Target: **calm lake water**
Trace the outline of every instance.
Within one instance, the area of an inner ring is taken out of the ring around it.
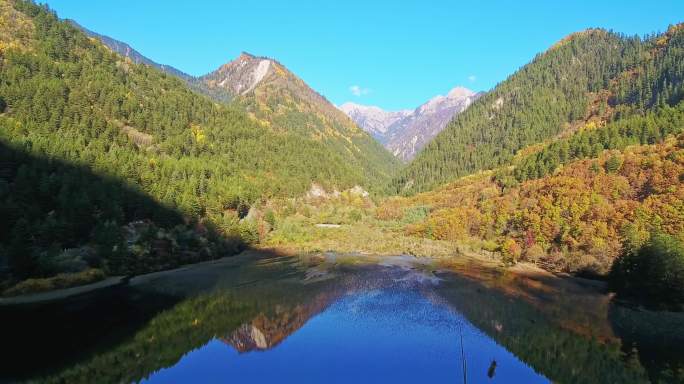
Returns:
[[[453,265],[436,264],[409,257],[371,259],[358,257],[323,254],[298,259],[263,255],[243,256],[175,271],[135,278],[125,284],[47,304],[0,307],[3,346],[9,356],[1,360],[0,381],[111,383],[128,382],[173,383],[263,383],[286,382],[309,383],[413,383],[417,382],[482,383],[599,383],[682,382],[684,375],[684,318],[680,314],[648,312],[617,305],[594,283],[527,273],[504,272],[472,263]]]

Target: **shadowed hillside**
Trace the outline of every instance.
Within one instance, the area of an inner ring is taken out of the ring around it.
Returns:
[[[294,130],[272,127],[234,106],[223,105],[192,91],[182,80],[115,53],[68,22],[59,20],[48,8],[28,1],[0,1],[0,139],[9,151],[6,177],[2,185],[8,218],[0,250],[15,279],[46,276],[99,266],[100,262],[81,262],[93,253],[106,262],[104,274],[138,272],[224,254],[223,239],[229,239],[228,254],[240,248],[239,244],[258,242],[268,228],[251,208],[274,196],[296,196],[305,192],[313,182],[340,189],[379,182],[393,160],[387,153],[345,118],[367,148],[359,146],[356,139],[335,131],[333,147],[318,135],[320,131],[301,121]],[[121,187],[103,186],[103,182],[84,183],[82,172],[109,182],[121,183]],[[53,162],[82,171],[59,170],[35,163]],[[147,197],[144,204],[120,191],[124,189]],[[363,152],[371,147],[379,150],[369,157]],[[312,119],[306,112],[298,116]],[[116,245],[125,241],[127,248]]]
[[[94,269],[103,271],[107,275],[119,275],[171,268],[186,263],[233,254],[244,248],[244,243],[237,237],[224,237],[209,226],[198,226],[184,218],[179,211],[161,204],[145,193],[138,187],[115,177],[97,175],[88,167],[69,163],[33,153],[30,142],[20,149],[0,141],[0,216],[4,217],[0,224],[0,256],[5,270],[3,284],[31,277],[49,277],[61,273],[75,273]]]

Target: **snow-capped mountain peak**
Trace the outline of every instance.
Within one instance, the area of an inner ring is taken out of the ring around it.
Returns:
[[[350,102],[347,102],[337,107],[355,121],[359,126],[374,136],[379,142],[384,143],[383,139],[387,133],[388,128],[397,121],[408,116],[414,112],[410,110],[392,111],[386,111],[376,106],[370,106],[362,105]]]
[[[450,90],[450,91],[447,95],[448,98],[452,99],[470,97],[474,96],[476,93],[473,91],[467,88],[459,86],[458,86]]]
[[[370,133],[396,156],[406,161],[411,160],[420,149],[443,129],[452,118],[464,110],[482,94],[463,87],[455,87],[448,92],[446,96],[438,95],[432,98],[425,103],[413,110],[387,111],[375,106],[367,106],[349,102],[338,107],[358,124],[363,129]]]

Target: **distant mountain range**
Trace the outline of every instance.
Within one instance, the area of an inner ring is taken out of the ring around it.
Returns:
[[[389,138],[389,128],[396,122],[409,116],[414,112],[411,110],[391,111],[387,111],[375,106],[370,106],[347,102],[338,107],[345,113],[363,129],[371,134],[375,138],[385,146]]]
[[[424,104],[413,110],[386,111],[378,107],[361,105],[349,102],[338,107],[349,116],[363,129],[370,133],[394,155],[404,161],[409,161],[430,141],[445,127],[452,118],[465,110],[471,103],[479,98],[483,93],[478,93],[463,87],[455,87],[445,96],[439,95],[434,97]]]

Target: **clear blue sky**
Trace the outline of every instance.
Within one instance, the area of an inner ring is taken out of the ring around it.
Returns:
[[[242,51],[277,59],[334,103],[340,104],[346,101],[377,105],[387,109],[413,108],[437,94],[445,94],[453,86],[462,85],[475,90],[488,90],[565,35],[590,27],[601,27],[629,34],[643,34],[665,30],[668,25],[684,21],[684,0],[504,1],[351,0],[345,1],[248,0],[225,1],[57,0],[47,0],[48,4],[63,18],[73,18],[87,28],[126,42],[151,59],[195,75],[207,73],[237,56]]]

